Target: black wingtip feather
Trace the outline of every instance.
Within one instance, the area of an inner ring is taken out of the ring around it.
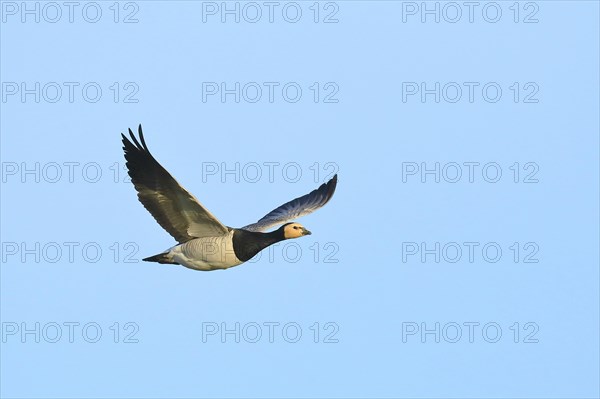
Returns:
[[[327,195],[327,197],[329,197],[334,194],[332,193],[334,192],[337,185],[338,176],[336,173],[328,182],[324,183],[319,187],[318,191],[326,189]]]
[[[142,129],[142,125],[140,124],[139,123],[138,129],[138,133],[142,144],[144,149],[149,152],[147,145],[146,145]]]
[[[144,149],[139,142],[131,130],[130,128],[129,131],[129,132],[132,139],[134,143],[139,150],[143,150]]]
[[[338,177],[337,172],[333,177],[328,183],[329,184],[331,184],[335,190],[336,184],[337,186]]]
[[[328,181],[325,185],[327,190],[326,193],[323,205],[327,203],[332,197],[336,189],[338,178],[337,172],[333,178]]]
[[[122,133],[121,132],[122,139],[123,147],[122,147],[126,154],[127,153],[135,150],[135,147],[129,139]]]

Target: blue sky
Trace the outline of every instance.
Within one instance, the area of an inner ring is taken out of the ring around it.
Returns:
[[[8,397],[599,397],[598,142],[598,2],[480,2],[471,7],[461,3],[364,1],[251,3],[167,1],[51,3],[1,1],[1,51],[2,264],[1,269],[1,396]],[[140,204],[126,176],[119,134],[141,123],[153,155],[223,223],[236,228],[255,221],[273,208],[313,189],[338,172],[338,188],[333,200],[320,211],[299,220],[314,234],[278,245],[247,264],[225,271],[197,272],[181,267],[140,261],[175,244]]]

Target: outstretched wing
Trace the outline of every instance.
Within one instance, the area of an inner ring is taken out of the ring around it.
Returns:
[[[138,193],[139,200],[161,226],[181,244],[193,238],[225,235],[228,231],[227,227],[222,224],[207,210],[200,204],[196,198],[182,187],[156,160],[149,151],[144,139],[141,124],[138,130],[141,145],[129,128],[129,132],[132,142],[122,134],[126,163],[129,175]]]
[[[333,178],[308,194],[288,202],[275,209],[262,218],[257,222],[243,227],[243,229],[253,231],[263,231],[275,226],[280,225],[290,220],[309,214],[322,207],[331,199],[335,191],[337,183],[337,173]]]

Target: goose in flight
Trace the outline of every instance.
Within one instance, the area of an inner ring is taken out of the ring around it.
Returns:
[[[309,214],[325,205],[333,196],[337,183],[337,174],[330,180],[311,192],[286,203],[278,207],[256,222],[241,228],[233,228],[225,226],[213,215],[191,194],[178,183],[158,162],[151,154],[145,142],[141,125],[138,127],[139,141],[129,128],[130,139],[121,134],[128,173],[138,194],[138,199],[154,218],[168,233],[174,237],[178,244],[159,254],[143,259],[144,261],[182,265],[191,269],[206,271],[231,268],[249,260],[266,247],[283,240],[296,238],[312,233],[301,225],[290,220]],[[278,229],[268,232],[264,231],[280,225]]]

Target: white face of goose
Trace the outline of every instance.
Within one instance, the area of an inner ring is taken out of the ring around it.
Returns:
[[[309,235],[312,233],[298,223],[290,223],[284,227],[284,238],[287,239],[297,238],[302,236]]]

